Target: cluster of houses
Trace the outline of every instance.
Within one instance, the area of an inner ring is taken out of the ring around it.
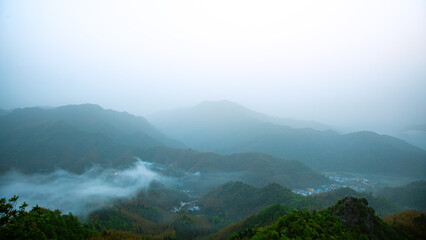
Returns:
[[[186,212],[184,213],[199,211],[202,209],[197,205],[196,204],[195,205],[196,201],[191,201],[193,202],[180,202],[180,206],[178,207],[174,207],[169,211],[174,214],[181,213]]]
[[[333,176],[329,176],[329,179],[333,181],[342,183],[347,182],[354,182],[367,183],[368,181],[367,179],[363,178],[358,178],[354,177],[350,178],[345,177]]]
[[[371,191],[373,187],[372,185],[368,184],[368,180],[363,178],[350,178],[335,176],[331,176],[328,178],[334,182],[334,183],[327,185],[323,185],[319,187],[314,188],[300,189],[293,189],[292,192],[293,192],[300,195],[306,196],[320,193],[329,191],[340,188],[350,188],[356,191],[361,192]]]

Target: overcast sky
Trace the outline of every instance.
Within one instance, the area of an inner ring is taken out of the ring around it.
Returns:
[[[351,125],[360,128],[383,130],[426,121],[426,0],[340,0],[332,1],[324,0],[236,1],[232,0],[220,1],[128,1],[84,0],[80,1],[0,0],[0,109],[33,106],[56,106],[68,104],[95,103],[104,107],[146,116],[157,111],[195,105],[204,100],[230,100],[270,115],[317,121],[333,125]]]

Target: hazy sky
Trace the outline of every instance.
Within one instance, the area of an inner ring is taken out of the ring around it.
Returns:
[[[104,107],[144,115],[160,110],[195,105],[204,100],[228,100],[237,102],[252,109],[276,116],[313,120],[336,125],[353,125],[358,127],[381,130],[408,124],[426,122],[426,0],[342,0],[330,1],[324,0],[236,1],[232,0],[220,1],[128,1],[84,0],[80,1],[0,0],[0,108],[36,106],[52,106],[83,103],[97,103]]]

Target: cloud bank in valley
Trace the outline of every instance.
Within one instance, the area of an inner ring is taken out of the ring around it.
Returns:
[[[11,171],[0,177],[0,196],[9,198],[14,195],[18,195],[20,201],[25,201],[33,206],[37,205],[51,209],[58,209],[65,213],[71,212],[75,215],[81,216],[85,216],[91,212],[104,206],[109,202],[115,199],[122,198],[128,198],[134,196],[140,191],[148,188],[151,182],[156,181],[165,181],[166,179],[160,175],[149,169],[145,162],[138,161],[130,168],[122,170],[93,168],[80,175],[71,173],[64,170],[57,170],[54,172],[46,174],[34,174],[28,175],[15,171]]]

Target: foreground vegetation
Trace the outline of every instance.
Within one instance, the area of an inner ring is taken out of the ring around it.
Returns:
[[[4,198],[0,199],[0,239],[34,239],[38,240],[45,239],[86,239],[97,234],[97,233],[79,222],[77,218],[71,214],[64,215],[58,210],[53,211],[36,206],[29,211],[26,211],[27,204],[24,202],[19,208],[15,208],[19,197],[15,196],[7,200]]]
[[[403,228],[388,224],[374,214],[374,210],[366,205],[369,205],[365,198],[360,199],[349,197],[338,201],[337,204],[325,210],[309,212],[303,211],[295,211],[281,217],[271,225],[267,227],[250,228],[235,232],[229,239],[249,239],[258,240],[263,239],[267,240],[276,239],[373,239],[387,239],[391,240],[412,239],[416,239],[414,235],[409,233]]]
[[[0,201],[0,239],[90,239],[94,240],[107,239],[273,239],[425,239],[426,217],[423,213],[411,210],[389,215],[383,219],[377,216],[373,208],[369,207],[366,199],[350,197],[337,201],[337,204],[324,208],[323,201],[327,203],[347,190],[338,191],[315,199],[301,197],[278,185],[272,184],[263,188],[258,188],[239,182],[231,182],[212,190],[197,202],[204,209],[198,212],[182,211],[174,214],[167,210],[179,203],[181,199],[185,201],[193,201],[190,197],[180,191],[172,190],[159,186],[146,192],[142,192],[136,197],[130,200],[122,200],[109,207],[93,212],[83,224],[73,214],[63,214],[58,210],[53,211],[36,206],[29,211],[25,210],[29,206],[25,203],[17,207],[18,196],[7,200],[3,197]]]

